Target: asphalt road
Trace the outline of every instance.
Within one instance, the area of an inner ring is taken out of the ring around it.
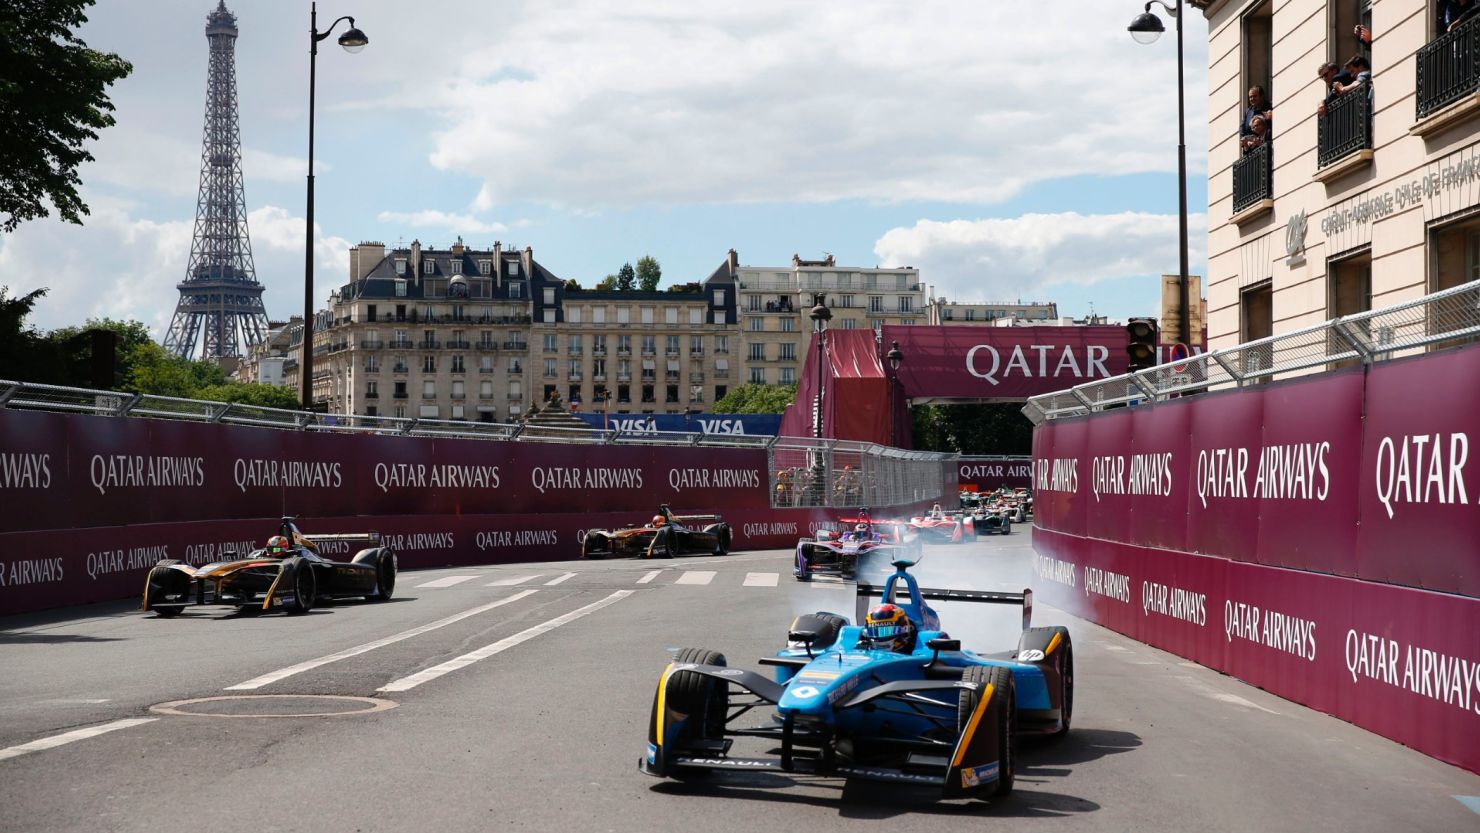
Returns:
[[[716,831],[861,829],[883,820],[891,832],[995,829],[1129,831],[1480,831],[1480,816],[1455,796],[1480,796],[1480,778],[1353,727],[1038,604],[1035,622],[1069,624],[1074,636],[1078,683],[1074,730],[1066,741],[1026,745],[1014,795],[997,803],[941,802],[920,789],[755,773],[724,773],[701,784],[654,781],[636,769],[656,678],[673,647],[709,646],[745,668],[777,647],[793,614],[826,609],[852,614],[852,595],[840,586],[800,586],[789,577],[789,553],[771,552],[669,561],[539,564],[405,573],[392,603],[344,603],[300,617],[241,615],[203,608],[169,621],[114,603],[0,620],[0,831],[393,831],[397,830]],[[917,575],[926,585],[1018,590],[1030,581],[1030,534],[1018,532],[959,547],[930,547]],[[1012,619],[957,605],[941,609],[946,626],[969,646],[992,649],[1015,644]],[[174,707],[162,714],[160,703],[224,696]]]

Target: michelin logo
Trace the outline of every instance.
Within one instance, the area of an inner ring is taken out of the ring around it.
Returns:
[[[999,765],[996,761],[992,763],[978,767],[964,768],[960,772],[963,789],[975,787],[998,780],[999,776]]]

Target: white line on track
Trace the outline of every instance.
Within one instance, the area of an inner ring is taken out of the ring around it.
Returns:
[[[434,580],[415,586],[415,589],[436,588],[441,588],[450,587],[479,577],[475,575],[453,575]]]
[[[378,689],[383,692],[396,692],[405,691],[494,655],[612,604],[638,591],[618,590],[603,599],[575,610],[433,667],[394,681]]]
[[[554,586],[566,581],[577,574],[573,572],[568,572],[544,583],[545,586]]]
[[[159,718],[136,718],[120,720],[87,728],[75,730],[11,747],[0,749],[0,761],[17,757],[29,753],[53,748],[118,730],[153,722]]]
[[[652,582],[663,570],[650,570],[636,580],[636,584],[646,584]]]
[[[680,585],[706,585],[710,583],[716,575],[716,571],[684,571],[674,583]]]
[[[538,592],[533,588],[499,600],[479,606],[421,626],[319,658],[310,660],[260,676],[239,684],[228,687],[224,690],[253,690],[270,684],[290,676],[382,647],[447,626],[461,620],[518,600]]]
[[[511,586],[519,585],[533,580],[540,577],[539,573],[534,575],[518,576],[498,579],[485,585],[490,587]]]
[[[748,572],[742,586],[751,587],[773,587],[777,586],[779,577],[777,573],[759,572]]]

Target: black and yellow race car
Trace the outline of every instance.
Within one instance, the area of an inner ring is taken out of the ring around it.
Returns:
[[[320,601],[353,597],[387,601],[394,593],[397,571],[397,557],[375,532],[360,534],[317,534],[308,538],[297,528],[293,518],[285,517],[267,545],[239,558],[234,557],[197,567],[175,560],[162,560],[151,569],[147,577],[142,609],[167,618],[176,616],[190,605],[236,606],[243,611],[282,610],[292,614],[307,612]],[[349,562],[335,562],[322,556],[319,548],[339,544],[363,545]]]
[[[698,552],[724,556],[730,549],[731,529],[718,514],[692,515],[674,515],[668,505],[662,504],[659,513],[644,525],[612,530],[593,529],[586,532],[581,543],[581,557],[592,559],[613,557],[670,558],[682,553]]]

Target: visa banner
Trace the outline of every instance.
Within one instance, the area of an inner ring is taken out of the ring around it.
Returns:
[[[668,432],[737,435],[775,436],[780,428],[781,414],[692,414],[687,416],[680,414],[605,414],[598,412],[574,412],[576,416],[596,428],[606,430],[619,430],[625,433],[649,433]]]

